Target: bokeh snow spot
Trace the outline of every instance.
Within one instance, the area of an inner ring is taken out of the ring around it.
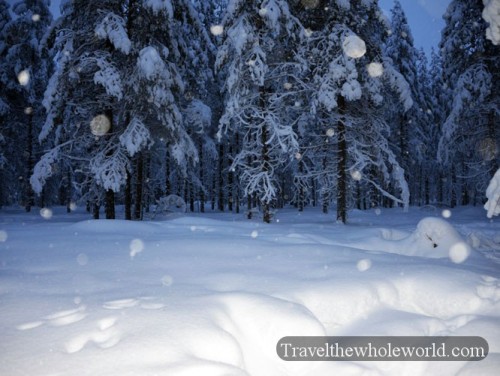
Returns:
[[[366,51],[366,45],[364,41],[356,35],[348,35],[344,40],[342,45],[344,53],[349,57],[357,59],[365,55]]]
[[[442,214],[443,218],[447,218],[446,219],[450,218],[452,214],[450,210],[448,209],[446,209],[442,211]]]
[[[4,230],[0,230],[0,242],[6,242],[6,241],[8,237],[8,235],[6,231]]]
[[[53,214],[52,210],[48,208],[42,208],[40,211],[40,216],[45,219],[48,220],[52,218]]]
[[[357,268],[361,273],[370,269],[372,264],[371,260],[367,259],[363,259],[357,262]]]
[[[27,115],[31,115],[33,112],[33,108],[31,107],[27,107],[24,109],[24,113]]]
[[[370,76],[374,78],[376,78],[382,76],[384,69],[382,64],[377,62],[373,62],[367,65],[367,70]]]
[[[40,21],[41,17],[39,14],[33,14],[32,17],[32,21],[36,22]]]
[[[144,244],[142,240],[140,239],[133,239],[130,243],[129,247],[130,249],[130,256],[132,259],[138,254],[144,250]]]
[[[23,86],[25,86],[29,84],[30,79],[30,75],[29,70],[25,69],[20,72],[19,73],[17,77],[18,78],[18,82]]]
[[[173,282],[173,277],[169,275],[164,275],[161,279],[161,281],[162,285],[168,287],[172,286]]]
[[[71,211],[75,211],[77,208],[77,204],[74,202],[70,202],[69,207],[69,208]]]
[[[356,170],[352,171],[351,170],[351,175],[352,179],[356,181],[360,181],[362,179],[362,175],[360,171]]]
[[[466,243],[460,242],[451,246],[450,250],[449,251],[449,256],[451,260],[455,263],[461,263],[465,261],[468,257],[470,253],[470,249],[468,245]]]
[[[87,265],[88,261],[88,256],[84,253],[80,253],[77,257],[77,262],[80,266],[84,266]]]
[[[378,208],[375,209],[375,213],[378,217],[381,213],[381,210]]]
[[[212,25],[210,28],[210,32],[215,36],[219,36],[223,34],[224,30],[224,27],[221,25]]]
[[[100,114],[93,118],[90,124],[91,131],[93,135],[98,136],[102,136],[108,133],[111,127],[111,123],[109,118],[105,115],[104,114]]]
[[[258,236],[259,235],[257,230],[253,230],[255,231],[252,231],[251,236],[253,238],[257,238]]]

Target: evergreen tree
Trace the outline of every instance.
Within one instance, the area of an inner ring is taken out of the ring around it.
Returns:
[[[9,118],[6,124],[7,141],[10,151],[9,164],[15,168],[19,175],[21,195],[20,200],[28,213],[34,204],[34,193],[29,183],[29,179],[33,172],[34,164],[38,154],[36,139],[44,114],[40,104],[51,65],[41,45],[42,40],[46,31],[52,20],[48,1],[42,0],[24,0],[15,2],[11,8],[16,17],[4,26],[3,34],[6,47],[4,66],[4,75],[5,89],[8,93],[10,109]],[[22,150],[20,156],[18,150]]]
[[[483,9],[481,1],[452,0],[444,16],[446,25],[443,31],[440,46],[443,59],[443,70],[446,82],[452,92],[452,101],[447,118],[443,125],[438,154],[443,166],[450,171],[453,194],[451,204],[466,204],[480,202],[483,198],[487,184],[497,169],[499,162],[498,150],[500,137],[496,124],[498,118],[500,62],[498,58],[499,48],[486,38],[487,23],[480,17]]]
[[[362,196],[361,187],[367,193],[372,186],[379,192],[393,200],[407,206],[409,197],[407,185],[403,172],[388,145],[389,127],[384,121],[384,96],[392,90],[398,93],[404,108],[408,109],[412,103],[407,82],[383,55],[380,47],[384,39],[385,26],[377,4],[360,1],[346,2],[330,1],[323,9],[322,23],[312,23],[317,30],[306,28],[307,42],[301,53],[308,65],[310,73],[309,81],[313,130],[322,142],[316,145],[314,174],[320,178],[318,183],[324,194],[336,187],[337,219],[345,223],[347,219],[347,211],[355,195]],[[392,183],[401,193],[401,198],[397,198],[386,186]],[[329,197],[323,197],[323,206],[327,206]]]
[[[92,204],[95,218],[99,216],[99,205],[106,203],[106,218],[114,218],[114,195],[124,183],[128,166],[128,160],[118,140],[122,124],[118,122],[120,109],[119,105],[124,93],[124,88],[120,66],[121,62],[131,49],[131,43],[126,32],[122,5],[112,1],[91,1],[75,0],[63,4],[61,17],[53,29],[50,38],[55,52],[57,69],[50,79],[43,103],[47,111],[47,118],[39,136],[39,141],[46,141],[50,148],[36,165],[31,181],[34,191],[40,193],[46,180],[53,174],[53,166],[58,160],[67,163],[65,167],[73,177],[73,185],[79,186],[80,194]]]
[[[271,205],[278,196],[279,190],[279,181],[277,172],[298,150],[297,136],[294,130],[294,122],[283,123],[283,114],[288,108],[284,102],[286,87],[295,83],[289,81],[290,75],[285,72],[289,69],[294,70],[293,52],[300,29],[298,21],[291,15],[287,2],[283,0],[257,0],[251,1],[231,0],[223,22],[225,36],[218,53],[216,66],[224,71],[225,111],[220,124],[219,138],[228,133],[240,135],[241,147],[235,155],[231,168],[240,172],[241,183],[249,202],[255,196],[262,209],[264,222],[271,222]]]

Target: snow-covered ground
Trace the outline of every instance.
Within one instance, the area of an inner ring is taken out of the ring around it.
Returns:
[[[448,212],[429,207],[404,213],[396,209],[352,212],[349,225],[334,224],[331,218],[311,209],[301,214],[291,209],[279,211],[274,224],[266,225],[233,214],[173,215],[142,222],[92,220],[80,209],[68,216],[61,207],[49,212],[26,214],[16,209],[0,209],[0,375],[75,376],[139,375],[270,376],[315,375],[496,375],[500,367],[500,221],[487,219],[483,208],[459,208]],[[488,339],[490,353],[485,360],[477,362],[285,362],[276,355],[276,344],[281,337],[294,335],[399,335],[474,335]]]

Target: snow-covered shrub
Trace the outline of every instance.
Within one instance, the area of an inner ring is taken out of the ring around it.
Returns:
[[[487,211],[487,217],[492,219],[492,217],[500,214],[500,169],[498,169],[494,176],[491,180],[486,191],[486,196],[489,200],[485,203],[484,207]]]
[[[186,213],[186,204],[183,198],[177,195],[172,195],[161,197],[157,202],[156,209],[155,207],[153,218],[158,214],[179,213]]]

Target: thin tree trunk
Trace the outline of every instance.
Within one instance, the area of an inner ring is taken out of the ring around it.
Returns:
[[[27,152],[27,167],[25,181],[26,186],[25,211],[30,212],[32,207],[34,204],[34,192],[31,186],[30,182],[30,178],[33,173],[34,163],[33,137],[33,117],[31,113],[27,115],[28,119]]]
[[[131,184],[132,177],[129,171],[127,171],[126,183],[125,190],[125,219],[128,220],[132,220],[132,182]]]
[[[115,194],[113,190],[109,189],[106,192],[105,207],[106,219],[115,219]]]
[[[347,153],[346,130],[343,117],[342,116],[345,110],[345,101],[343,97],[339,96],[338,105],[339,113],[341,117],[338,122],[338,142],[339,154],[337,168],[338,177],[337,208],[337,220],[339,220],[343,223],[347,223],[347,170],[346,172],[347,164]]]
[[[268,132],[267,125],[264,123],[261,136],[262,152],[261,157],[263,161],[263,169],[265,173],[269,172],[269,164],[270,160],[268,146],[267,142],[268,140]],[[270,206],[268,201],[262,201],[263,217],[263,221],[266,223],[270,223],[271,219]]]
[[[143,158],[142,153],[139,153],[136,162],[136,178],[135,191],[134,214],[134,219],[138,220],[142,220],[142,215],[143,209],[142,211],[143,195]]]
[[[218,210],[222,212],[224,211],[224,177],[223,173],[224,167],[224,146],[222,142],[219,145],[218,152],[219,156],[218,165],[218,183],[219,187],[218,194]]]

